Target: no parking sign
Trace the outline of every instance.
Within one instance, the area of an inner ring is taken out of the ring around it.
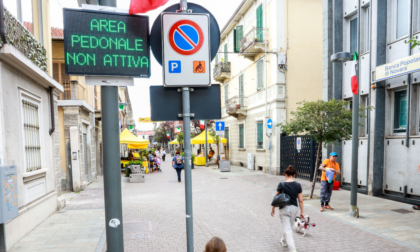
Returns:
[[[210,69],[210,35],[209,31],[210,19],[208,14],[190,14],[168,13],[162,13],[162,44],[163,56],[162,60],[164,83],[165,86],[179,87],[186,86],[208,86],[211,84]]]

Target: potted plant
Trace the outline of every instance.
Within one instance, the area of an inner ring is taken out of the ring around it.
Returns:
[[[142,161],[137,160],[135,161],[130,161],[129,164],[133,170],[138,170],[139,172],[142,164]],[[132,172],[133,171],[130,171],[130,175]],[[127,171],[126,174],[127,176]]]
[[[240,104],[236,104],[236,108],[237,110],[241,108],[241,105]]]
[[[256,37],[253,38],[254,42],[258,42],[258,38]]]

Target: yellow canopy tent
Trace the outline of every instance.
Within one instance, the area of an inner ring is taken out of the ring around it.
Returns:
[[[179,143],[176,139],[170,142],[168,143],[171,144],[179,144]]]
[[[128,144],[128,148],[135,149],[140,149],[147,148],[150,143],[148,140],[144,140],[140,139],[129,131],[130,130],[126,129],[120,134],[120,143],[123,144]]]
[[[205,131],[203,131],[203,132],[191,140],[191,144],[205,144]],[[207,143],[210,144],[214,144],[215,142],[211,136],[208,130],[207,132]],[[227,139],[225,138],[220,138],[221,143],[227,144]]]

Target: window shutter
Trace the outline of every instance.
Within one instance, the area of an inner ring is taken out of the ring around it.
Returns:
[[[228,52],[227,54],[228,50],[227,42],[224,46],[224,62],[228,62]]]
[[[256,12],[257,18],[257,25],[256,23],[257,28],[262,28],[263,26],[263,16],[262,3],[257,9],[257,14]]]
[[[234,52],[239,52],[241,47],[241,41],[243,37],[243,26],[241,25],[242,26],[237,26],[236,28],[235,43],[235,47],[236,51]]]
[[[259,60],[257,63],[257,90],[258,90],[262,89],[264,85],[263,80],[263,60]]]
[[[228,83],[226,83],[224,88],[225,96],[225,103],[227,103],[228,99]]]

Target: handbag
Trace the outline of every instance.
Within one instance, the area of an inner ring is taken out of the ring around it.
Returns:
[[[271,204],[274,207],[282,207],[286,206],[291,205],[291,199],[289,195],[282,192],[282,193],[277,194],[274,198]],[[284,187],[284,183],[283,182],[281,183],[282,187]]]

